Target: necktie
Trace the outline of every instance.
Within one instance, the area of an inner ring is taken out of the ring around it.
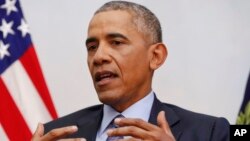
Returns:
[[[124,116],[122,115],[117,115],[110,123],[107,128],[107,129],[118,128],[118,127],[114,122],[115,119],[118,118],[124,118]],[[106,141],[115,141],[119,139],[123,139],[123,136],[111,136],[113,137],[108,137]]]

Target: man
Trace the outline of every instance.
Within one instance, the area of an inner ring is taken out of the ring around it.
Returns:
[[[131,2],[117,1],[113,1],[105,4],[99,9],[95,13],[89,24],[86,46],[88,54],[88,65],[99,99],[103,104],[84,109],[43,125],[39,124],[37,129],[33,137],[32,141],[52,141],[65,138],[72,140],[103,141],[116,139],[123,140],[171,141],[225,141],[229,140],[229,124],[226,119],[209,116],[191,112],[180,108],[176,106],[160,102],[152,90],[152,80],[154,71],[163,64],[167,56],[167,50],[162,41],[162,36],[160,23],[153,13],[143,6]],[[115,128],[108,127],[115,125]]]

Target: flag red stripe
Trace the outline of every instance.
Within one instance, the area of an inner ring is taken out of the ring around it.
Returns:
[[[31,45],[28,49],[20,59],[20,61],[25,69],[31,80],[36,88],[48,110],[51,115],[53,119],[57,118],[57,114],[54,106],[48,89],[46,85],[45,80],[42,74],[42,73],[36,53],[33,46]]]
[[[6,133],[10,141],[27,141],[31,139],[32,135],[30,130],[20,112],[14,101],[10,95],[2,79],[0,77],[0,91],[1,89],[0,98],[0,121],[2,125],[2,126]]]

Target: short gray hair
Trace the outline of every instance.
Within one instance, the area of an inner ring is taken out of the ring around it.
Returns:
[[[154,13],[153,13],[147,8],[139,4],[133,3],[134,2],[120,1],[112,1],[106,3],[98,9],[95,13],[96,14],[107,11],[116,10],[123,10],[128,12],[132,14],[133,21],[138,31],[144,34],[144,36],[149,35],[150,40],[150,44],[159,43],[157,42],[162,42],[162,31],[160,23],[158,19],[155,15]]]

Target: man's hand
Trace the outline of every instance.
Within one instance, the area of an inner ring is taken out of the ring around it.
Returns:
[[[158,126],[152,124],[147,122],[140,119],[122,118],[115,119],[115,123],[119,126],[121,126],[119,128],[111,129],[107,131],[108,136],[131,136],[131,138],[123,139],[121,141],[135,141],[139,140],[152,141],[175,141],[175,139],[166,120],[164,111],[162,111],[158,114],[157,119]]]
[[[83,138],[66,139],[62,139],[64,137],[71,134],[75,133],[78,129],[76,126],[71,126],[59,128],[51,130],[51,131],[44,135],[44,128],[43,124],[39,123],[37,128],[31,140],[32,141],[56,141],[60,139],[62,140],[59,141],[87,141]]]

